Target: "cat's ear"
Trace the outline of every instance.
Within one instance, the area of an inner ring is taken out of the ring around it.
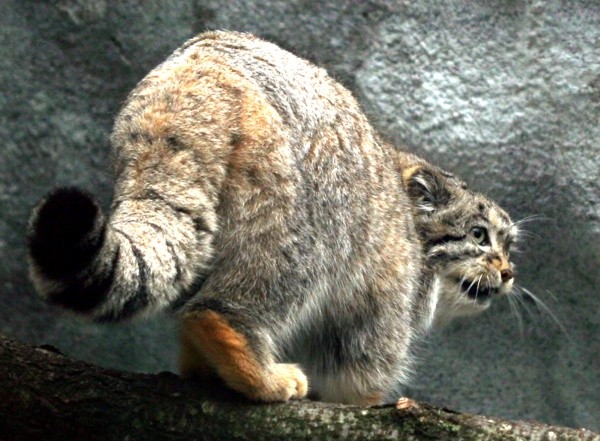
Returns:
[[[450,191],[446,188],[446,179],[439,173],[433,170],[417,165],[409,168],[403,171],[402,176],[404,187],[411,200],[421,211],[428,212],[432,212],[449,202],[451,195]]]

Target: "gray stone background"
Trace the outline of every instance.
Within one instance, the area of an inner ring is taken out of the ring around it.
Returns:
[[[409,395],[465,411],[541,421],[600,430],[600,52],[600,2],[593,0],[320,1],[253,0],[245,1],[190,0],[173,2],[80,0],[40,1],[0,0],[0,292],[0,332],[26,342],[53,344],[68,354],[100,365],[145,372],[175,369],[175,325],[165,318],[114,326],[91,325],[52,310],[34,295],[27,279],[23,239],[29,210],[48,189],[59,184],[76,184],[95,192],[108,205],[111,193],[108,136],[114,116],[127,93],[142,76],[186,39],[205,29],[221,28],[253,32],[321,65],[354,92],[375,125],[387,137],[453,171],[503,205],[517,219],[537,214],[542,219],[525,225],[530,232],[518,258],[518,282],[546,302],[563,327],[529,301],[521,307],[522,325],[505,301],[499,302],[480,318],[458,322],[432,337],[421,354],[421,364]]]

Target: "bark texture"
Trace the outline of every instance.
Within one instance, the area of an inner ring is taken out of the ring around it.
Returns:
[[[530,422],[516,421],[459,413],[403,398],[394,406],[364,408],[306,401],[267,405],[251,404],[218,386],[208,387],[180,379],[176,375],[165,373],[154,375],[130,373],[106,369],[67,358],[51,346],[31,347],[0,336],[0,437],[5,440],[87,440],[104,439],[137,440],[246,439],[250,440],[359,439],[363,440],[384,439],[418,440],[425,439],[480,440],[600,440],[600,435],[583,429],[573,429]]]

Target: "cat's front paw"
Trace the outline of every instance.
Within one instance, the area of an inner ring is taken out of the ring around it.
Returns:
[[[256,389],[250,394],[252,398],[258,401],[271,402],[280,402],[287,401],[291,399],[299,399],[305,397],[308,391],[308,383],[307,378],[303,372],[295,364],[283,364],[275,364],[267,371],[264,386]]]

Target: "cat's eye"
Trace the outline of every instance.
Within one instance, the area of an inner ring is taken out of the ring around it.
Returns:
[[[488,245],[489,243],[489,238],[487,229],[483,227],[474,227],[471,231],[472,236],[478,245]]]

